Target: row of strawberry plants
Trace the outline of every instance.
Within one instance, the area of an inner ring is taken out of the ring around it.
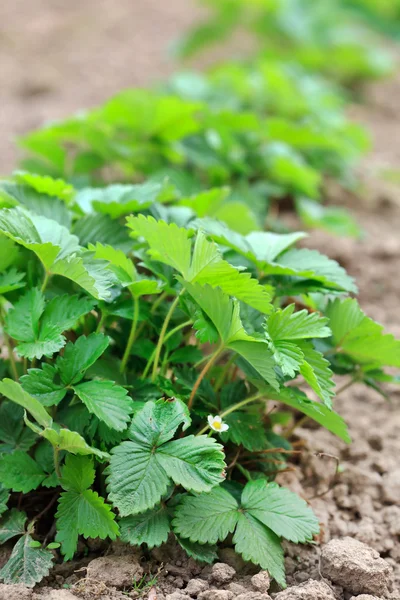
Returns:
[[[325,175],[350,180],[349,164],[365,141],[362,132],[344,119],[342,94],[318,76],[285,61],[261,59],[251,65],[226,65],[206,76],[180,74],[158,91],[132,90],[119,95],[103,106],[28,135],[22,142],[31,154],[24,162],[25,169],[0,182],[0,321],[5,346],[0,363],[0,482],[0,542],[18,539],[0,577],[6,582],[32,586],[48,573],[55,556],[70,560],[77,551],[79,538],[121,539],[133,545],[160,546],[170,535],[192,557],[210,563],[217,557],[217,543],[232,544],[243,557],[268,570],[280,586],[285,585],[281,539],[307,543],[318,533],[318,521],[305,501],[273,482],[277,473],[286,469],[292,453],[291,436],[298,411],[349,443],[347,425],[333,409],[334,374],[348,377],[342,389],[360,381],[379,390],[383,382],[396,381],[384,368],[400,366],[400,343],[364,314],[353,296],[357,291],[354,280],[334,261],[316,251],[297,247],[305,233],[263,231],[269,203],[290,196],[303,215],[315,215]],[[338,231],[354,231],[354,224],[342,213],[329,209],[313,219]]]

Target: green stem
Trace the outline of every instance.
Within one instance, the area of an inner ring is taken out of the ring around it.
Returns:
[[[58,447],[54,446],[53,445],[53,449],[54,465],[56,474],[59,479],[62,477],[61,472],[59,461],[59,451]]]
[[[163,293],[159,295],[159,297],[155,301],[150,311],[150,314],[154,314],[159,305],[161,304],[166,297],[167,296],[167,292],[163,292]]]
[[[102,311],[96,330],[96,333],[100,333],[101,330],[103,326],[106,316]]]
[[[157,375],[158,365],[161,351],[164,340],[169,323],[174,311],[176,308],[179,302],[181,292],[175,299],[172,303],[165,318],[160,334],[157,345],[155,351],[154,361],[153,365],[152,376],[151,378],[153,383]]]
[[[260,392],[257,393],[233,405],[221,413],[220,412],[220,417],[222,418],[246,405],[259,399],[264,395]],[[196,434],[198,436],[204,434],[209,428],[209,424],[201,430]]]
[[[180,330],[190,325],[193,321],[189,320],[182,323],[178,325],[165,335],[164,342],[164,343],[171,337]],[[154,350],[152,354],[148,360],[145,368],[141,377],[141,379],[145,379],[149,371],[154,359],[156,350]]]
[[[231,366],[236,358],[236,354],[234,352],[232,355],[226,363],[217,379],[214,388],[214,392],[218,392],[224,381]]]
[[[133,303],[134,307],[133,318],[131,329],[125,350],[120,367],[120,371],[122,374],[125,370],[127,362],[129,358],[131,349],[135,339],[136,331],[137,324],[139,315],[139,300],[137,296],[133,296]]]
[[[17,381],[19,377],[18,372],[16,365],[15,357],[13,349],[10,338],[6,332],[4,326],[4,313],[2,307],[0,309],[0,323],[2,330],[5,343],[7,348],[11,371],[14,378]]]
[[[46,270],[45,273],[45,274],[41,288],[41,291],[43,294],[48,284],[49,278],[49,274]]]
[[[189,411],[192,408],[197,391],[204,377],[215,362],[223,352],[225,350],[225,346],[222,343],[215,352],[210,356],[208,361],[203,368],[198,377],[195,383],[190,396],[188,403],[188,407]]]

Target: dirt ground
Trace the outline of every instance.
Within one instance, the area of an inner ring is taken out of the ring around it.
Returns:
[[[297,430],[299,438],[305,440],[305,450],[294,472],[282,476],[282,482],[308,499],[331,488],[330,492],[310,501],[322,523],[321,545],[303,547],[288,545],[286,562],[289,585],[296,588],[276,595],[277,589],[269,587],[264,574],[252,579],[255,572],[227,549],[221,551],[220,560],[225,566],[201,568],[174,547],[168,546],[137,556],[117,545],[107,549],[107,557],[88,566],[90,558],[58,567],[48,584],[57,590],[44,589],[34,592],[0,585],[0,600],[71,600],[75,598],[115,600],[142,595],[153,600],[188,600],[193,597],[202,600],[268,600],[269,594],[276,600],[337,600],[385,598],[400,599],[400,390],[392,388],[389,402],[369,389],[353,387],[337,399],[336,408],[349,423],[354,445],[346,447],[326,431],[307,428]],[[3,174],[16,165],[12,138],[50,118],[63,117],[75,110],[98,103],[122,87],[151,83],[171,71],[173,63],[166,61],[166,47],[196,16],[189,0],[97,0],[68,0],[13,0],[0,6],[1,113],[0,144],[1,170]],[[353,116],[368,126],[373,133],[374,149],[362,164],[363,198],[357,198],[334,189],[335,201],[343,201],[349,206],[366,231],[363,240],[339,240],[318,232],[312,234],[308,243],[340,261],[358,281],[362,308],[400,337],[400,188],[383,180],[382,171],[400,167],[400,77],[372,86],[367,92],[365,105],[352,108]],[[133,572],[140,573],[143,568],[147,584],[141,591],[126,585]],[[335,476],[336,463],[335,456],[340,460],[340,473]]]

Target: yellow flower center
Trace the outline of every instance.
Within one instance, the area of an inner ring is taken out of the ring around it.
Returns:
[[[213,425],[214,428],[220,430],[222,425],[222,423],[220,421],[214,420]]]

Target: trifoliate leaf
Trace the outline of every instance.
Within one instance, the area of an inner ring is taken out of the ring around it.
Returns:
[[[383,334],[383,327],[366,316],[355,299],[347,299],[343,301],[337,300],[329,303],[326,312],[327,316],[330,320],[334,343],[338,350],[350,355],[353,359],[369,369],[385,366],[400,367],[400,341],[396,340],[392,334]]]
[[[109,427],[118,431],[122,431],[126,428],[133,410],[133,402],[124,388],[111,381],[104,381],[94,380],[81,383],[73,387],[75,393],[82,401],[90,412],[94,414]]]
[[[56,515],[57,525],[57,531],[56,540],[61,543],[61,548],[66,560],[71,559],[76,551],[79,533],[86,538],[90,537],[104,539],[108,537],[114,540],[120,531],[115,520],[115,516],[111,511],[111,507],[95,492],[87,488],[94,481],[94,469],[90,460],[85,457],[67,456],[66,465],[62,472],[62,484],[68,491],[61,493]]]
[[[283,310],[279,309],[269,316],[266,321],[265,328],[267,335],[271,340],[276,341],[284,340],[288,341],[315,338],[329,337],[331,332],[328,326],[328,318],[322,318],[317,312],[309,313],[305,310],[294,312],[295,304],[290,304]]]
[[[25,452],[19,450],[11,454],[4,454],[0,456],[0,480],[5,487],[11,489],[16,492],[20,492],[27,493],[37,488],[43,481],[46,477],[46,474],[38,464]]]
[[[188,417],[178,400],[149,402],[135,415],[129,430],[130,441],[126,441],[113,449],[109,469],[108,484],[109,498],[118,508],[122,516],[144,512],[154,506],[166,492],[171,479],[177,484],[198,492],[207,491],[222,481],[224,464],[221,446],[212,439],[204,436],[190,436],[170,442],[180,423],[188,423]]]
[[[44,363],[41,369],[34,368],[28,369],[28,373],[20,378],[21,384],[24,390],[32,396],[40,401],[42,405],[47,407],[59,404],[59,403],[64,397],[67,391],[64,385],[56,382],[57,370],[55,367],[49,364]]]
[[[216,561],[218,557],[217,550],[217,546],[208,544],[201,544],[194,542],[192,542],[188,539],[181,538],[177,536],[176,538],[180,546],[184,549],[187,554],[195,560],[200,562],[204,562],[210,564]]]
[[[78,382],[83,378],[84,374],[89,367],[93,365],[104,352],[109,344],[109,339],[101,333],[91,333],[88,337],[80,336],[75,343],[69,342],[65,347],[63,355],[57,358],[57,368],[62,381],[66,386],[74,384]]]
[[[17,271],[15,268],[12,268],[8,271],[0,274],[0,294],[2,295],[15,290],[23,287],[27,284],[22,280],[25,278],[25,274]]]
[[[271,576],[283,587],[285,587],[285,576],[283,551],[278,536],[246,511],[245,513],[239,513],[236,530],[233,539],[235,545],[235,549],[244,559],[259,565],[263,569],[267,570]]]
[[[52,423],[52,419],[40,402],[29,394],[16,382],[10,379],[3,379],[0,383],[0,394],[1,394],[10,400],[21,406],[30,413],[37,422],[44,427],[51,427]]]
[[[208,543],[213,544],[226,538],[228,534],[233,532],[237,523],[239,513],[238,510],[238,504],[231,494],[222,487],[217,486],[209,493],[196,496],[185,495],[176,508],[174,518],[172,522],[174,532],[183,538],[187,538],[192,542],[198,542],[202,544]]]
[[[27,514],[14,508],[9,511],[1,518],[0,523],[0,544],[2,544],[9,540],[18,535],[23,535],[25,532],[25,525],[27,518]]]
[[[285,488],[281,487],[275,483],[268,483],[264,480],[250,481],[244,488],[241,501],[243,509],[270,529],[277,535],[295,543],[304,543],[311,540],[313,536],[319,533],[319,525],[318,520],[307,503],[296,494]]]
[[[34,547],[31,545],[33,541],[30,535],[26,534],[17,542],[8,561],[0,571],[0,578],[2,578],[5,584],[22,584],[31,588],[49,574],[52,565],[53,555],[50,550]]]
[[[7,314],[6,329],[10,336],[18,340],[17,352],[30,359],[40,358],[44,355],[49,356],[63,347],[66,339],[61,334],[72,327],[80,317],[92,310],[94,303],[91,299],[66,295],[53,298],[46,306],[43,295],[37,288],[32,288],[23,296]]]
[[[150,548],[161,545],[167,541],[170,530],[170,523],[167,509],[164,506],[158,505],[150,510],[138,515],[133,515],[123,518],[119,522],[121,540],[132,545],[140,545],[144,543]]]

